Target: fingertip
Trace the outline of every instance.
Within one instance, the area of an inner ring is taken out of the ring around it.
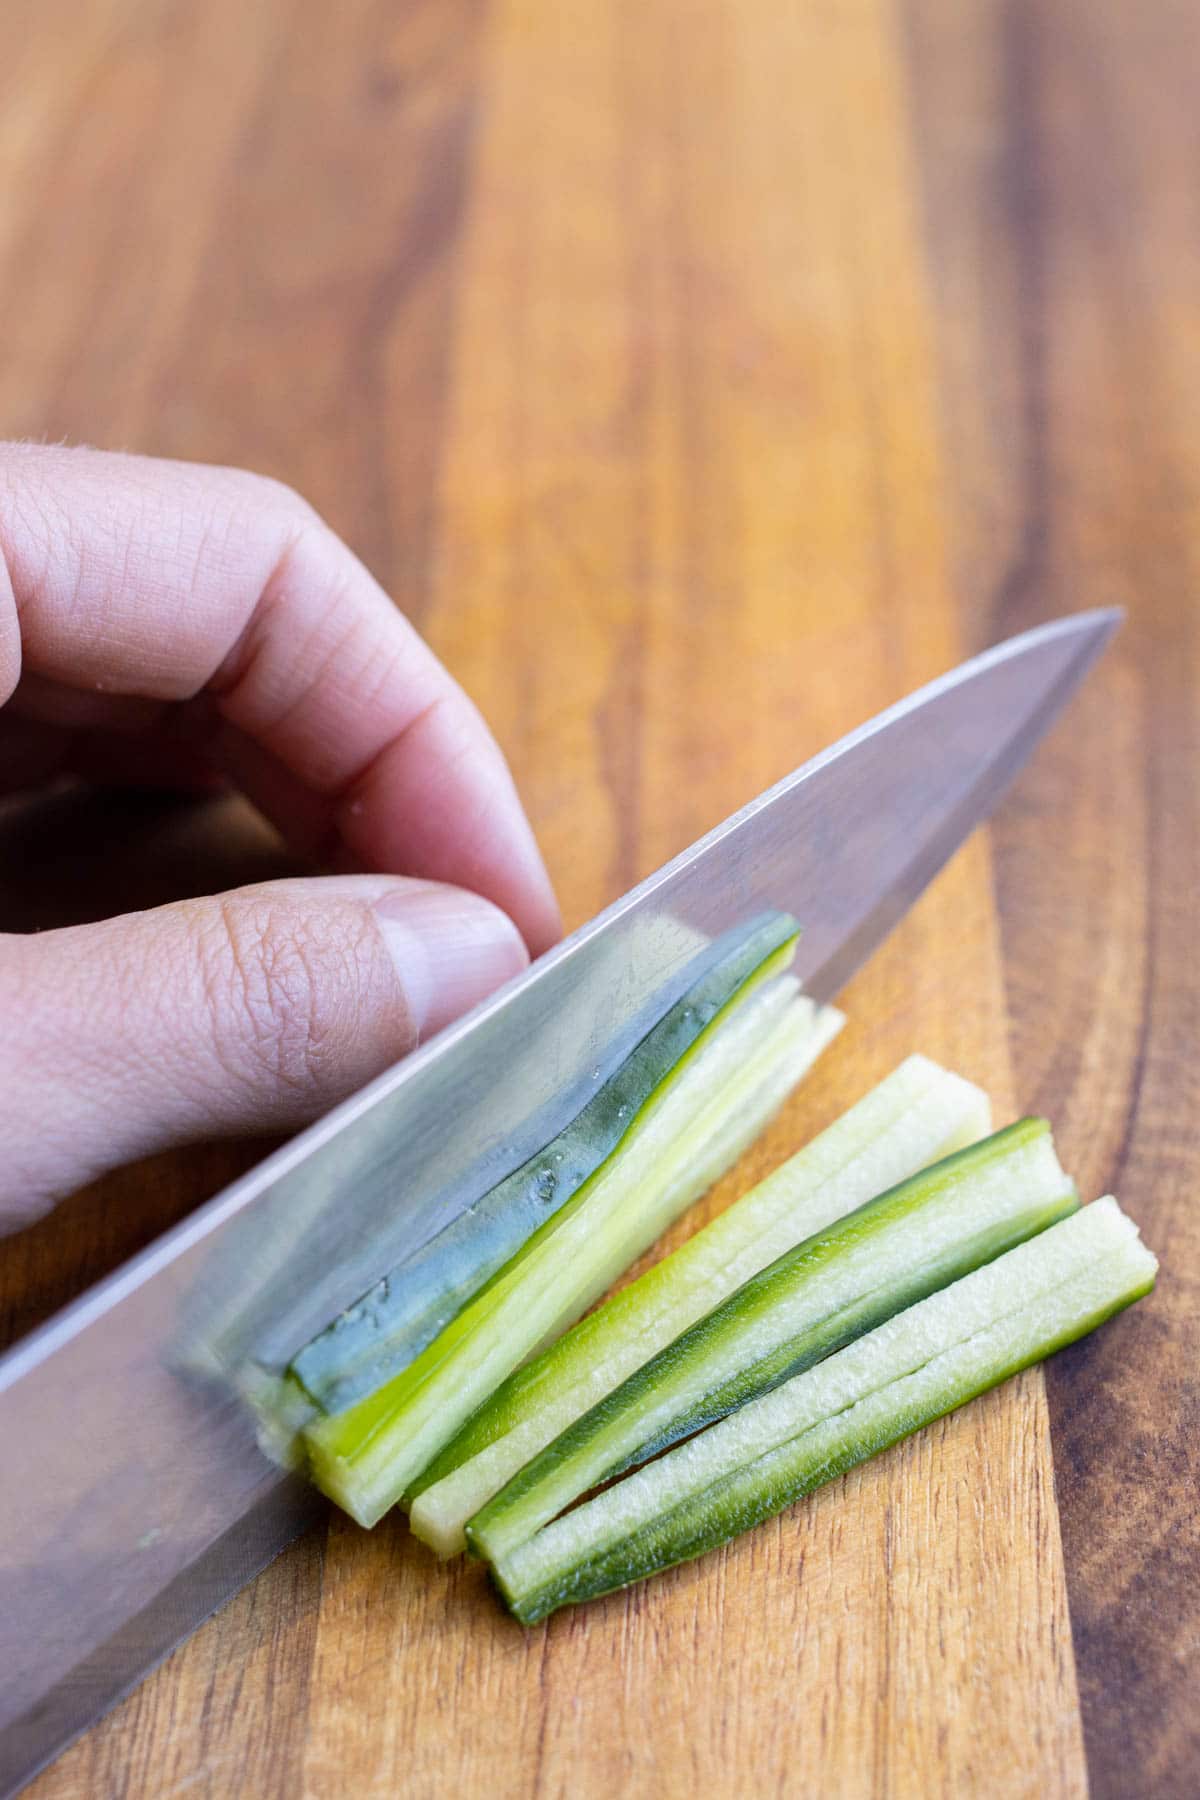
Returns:
[[[374,902],[375,916],[407,996],[409,1008],[420,1039],[426,1039],[523,971],[530,959],[514,922],[498,906],[474,892],[433,883],[407,882]]]
[[[563,935],[563,922],[560,907],[539,850],[533,842],[534,866],[530,872],[528,899],[517,922],[531,958],[538,958],[560,941]]]

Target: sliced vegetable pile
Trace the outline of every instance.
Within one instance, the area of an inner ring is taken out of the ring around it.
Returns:
[[[914,1055],[828,1129],[704,1229],[584,1318],[593,1301],[742,1153],[840,1027],[841,1015],[807,1001],[788,972],[798,929],[786,915],[771,915],[712,947],[695,979],[564,1132],[304,1349],[264,1399],[266,1439],[281,1450],[299,1444],[317,1484],[365,1526],[402,1502],[415,1532],[444,1556],[468,1548],[486,1559],[509,1608],[526,1624],[707,1551],[1097,1325],[1153,1287],[1157,1264],[1111,1196],[1082,1209],[1043,1119],[1025,1119],[991,1135],[987,1096],[964,1079]]]
[[[849,1346],[511,1548],[492,1565],[499,1586],[514,1613],[525,1623],[534,1623],[563,1604],[593,1597],[713,1548],[902,1438],[1091,1330],[1152,1288],[1157,1265],[1111,1197],[1098,1201],[892,1318]]]

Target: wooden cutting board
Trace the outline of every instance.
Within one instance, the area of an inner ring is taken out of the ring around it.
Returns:
[[[1200,1409],[1193,1349],[1200,1263],[1196,952],[1200,742],[1200,252],[1194,214],[1200,36],[1188,6],[1111,0],[412,0],[204,0],[50,0],[0,13],[0,429],[257,466],[299,486],[360,551],[483,706],[511,757],[573,925],[825,742],[992,638],[1077,605],[1123,601],[1126,633],[993,827],[964,850],[845,997],[851,1025],[764,1141],[675,1234],[689,1230],[916,1048],[988,1085],[1000,1118],[1045,1109],[1086,1196],[1116,1187],[1164,1261],[1161,1288],[1138,1312],[704,1561],[526,1635],[497,1610],[476,1568],[440,1567],[390,1521],[369,1537],[338,1520],[294,1547],[32,1786],[34,1796],[338,1796],[1079,1795],[1182,1795],[1200,1792]],[[0,819],[5,925],[17,929],[263,874],[278,853],[242,814],[70,799]],[[245,1165],[249,1151],[215,1149],[116,1176],[0,1251],[0,1307],[11,1338]]]

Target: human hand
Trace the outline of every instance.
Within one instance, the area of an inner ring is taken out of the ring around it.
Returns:
[[[300,498],[275,482],[237,471],[63,448],[0,444],[0,796],[36,788],[63,775],[204,785],[221,774],[247,793],[302,856],[336,873],[274,882],[33,936],[0,935],[0,1107],[6,1124],[0,1172],[0,1231],[27,1222],[59,1195],[106,1168],[169,1144],[225,1133],[293,1127],[329,1107],[515,973],[559,935],[559,917],[548,879],[503,758],[479,714],[361,564]]]

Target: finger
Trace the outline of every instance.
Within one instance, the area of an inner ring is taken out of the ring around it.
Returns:
[[[0,1227],[22,1224],[52,1198],[102,1170],[160,1147],[209,1135],[295,1127],[342,1098],[522,968],[528,958],[515,927],[497,907],[473,893],[425,882],[363,876],[274,882],[85,926],[0,940],[0,1073],[7,1123],[0,1183]]]
[[[328,824],[364,864],[466,885],[496,901],[518,922],[532,950],[542,950],[559,932],[558,914],[547,877],[503,757],[475,708],[345,545],[295,496],[277,484],[235,471],[39,446],[7,446],[0,454],[0,541],[12,589],[0,588],[0,652],[5,644],[5,595],[19,622],[23,669],[39,678],[96,694],[178,701],[209,691],[223,719],[322,803]],[[17,679],[9,664],[1,697]]]

